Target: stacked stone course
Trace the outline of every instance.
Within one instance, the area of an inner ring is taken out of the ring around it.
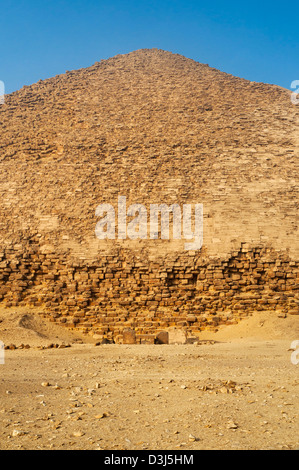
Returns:
[[[138,258],[131,251],[118,250],[112,255],[102,255],[91,264],[83,260],[72,263],[67,256],[58,257],[55,253],[41,254],[38,243],[32,242],[29,247],[17,245],[7,246],[0,256],[0,301],[7,306],[31,306],[40,308],[42,314],[68,327],[77,328],[87,333],[103,336],[112,341],[120,341],[125,330],[129,328],[135,331],[138,342],[153,342],[157,332],[174,327],[183,329],[190,335],[196,335],[201,331],[235,323],[241,318],[255,311],[272,310],[282,314],[299,315],[299,264],[264,247],[250,247],[243,243],[239,250],[224,260],[212,261],[204,258],[202,253],[191,256],[189,252],[166,256],[160,263]]]
[[[120,341],[125,330],[138,342],[153,342],[159,332],[175,327],[194,335],[203,330],[233,323],[254,311],[270,310],[282,315],[298,315],[298,187],[299,107],[291,104],[291,92],[279,87],[238,78],[176,54],[154,49],[137,51],[99,62],[88,68],[69,72],[35,84],[8,95],[0,109],[0,306],[31,306],[54,321],[109,340]],[[185,251],[183,240],[102,241],[95,238],[96,207],[107,202],[116,208],[119,195],[127,197],[127,204],[144,204],[148,212],[149,204],[204,204],[204,246],[199,252]]]

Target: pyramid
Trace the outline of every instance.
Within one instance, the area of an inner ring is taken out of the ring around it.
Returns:
[[[177,54],[155,49],[145,49],[98,62],[89,68],[73,71],[27,86],[5,97],[5,103],[0,106],[1,139],[0,210],[0,303],[9,306],[25,305],[37,307],[52,320],[118,341],[126,327],[135,330],[139,340],[150,341],[155,332],[173,327],[183,328],[190,334],[236,321],[252,311],[272,309],[293,314],[298,314],[298,180],[299,110],[291,101],[289,91],[277,86],[253,82],[230,75]],[[201,249],[185,250],[185,240],[163,237],[136,239],[124,238],[99,239],[95,231],[99,218],[95,212],[99,205],[108,204],[115,208],[117,225],[119,215],[117,211],[120,196],[125,198],[127,206],[142,204],[149,214],[151,204],[203,206],[203,238]]]

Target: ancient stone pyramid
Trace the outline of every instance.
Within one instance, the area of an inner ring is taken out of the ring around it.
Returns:
[[[138,51],[99,62],[88,68],[69,72],[24,88],[7,96],[0,110],[0,194],[0,301],[4,305],[33,305],[56,321],[115,339],[120,338],[124,328],[131,327],[142,337],[172,326],[178,326],[192,332],[233,321],[253,310],[270,309],[293,313],[298,312],[298,213],[299,109],[290,101],[290,92],[282,88],[237,78],[179,55],[154,49]],[[204,229],[203,248],[198,251],[184,251],[182,240],[98,240],[95,235],[97,205],[107,203],[117,207],[118,196],[125,196],[128,204],[204,204]]]

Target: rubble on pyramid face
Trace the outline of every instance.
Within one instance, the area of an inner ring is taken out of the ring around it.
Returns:
[[[298,253],[297,229],[298,173],[297,169],[299,124],[298,109],[291,102],[289,92],[276,86],[252,82],[230,75],[170,52],[155,49],[138,51],[99,62],[88,68],[69,72],[26,87],[8,96],[0,107],[0,239],[3,252],[0,257],[0,299],[8,303],[29,302],[47,306],[60,318],[61,308],[79,315],[74,319],[88,328],[84,311],[91,308],[90,323],[94,322],[99,310],[117,312],[130,310],[133,316],[137,306],[167,312],[174,308],[183,309],[182,317],[196,310],[197,304],[210,305],[212,314],[239,306],[235,311],[244,312],[247,304],[256,307],[256,302],[235,301],[235,293],[258,290],[263,301],[272,300],[277,288],[281,294],[274,305],[291,310],[297,308],[291,297],[294,291]],[[181,242],[174,240],[100,241],[95,237],[96,207],[103,203],[117,205],[118,196],[126,196],[128,204],[142,203],[147,209],[152,204],[204,204],[204,242],[202,250],[194,255],[183,251]],[[215,259],[220,260],[223,271],[229,280],[210,283],[208,265]],[[204,302],[199,280],[204,275],[203,291],[216,290]],[[237,261],[245,243],[250,246],[246,260]],[[231,279],[227,259],[233,260],[233,273],[240,279]],[[186,282],[186,289],[176,289],[178,278]],[[268,298],[260,293],[270,287],[274,294]],[[195,268],[196,259],[202,260],[204,268]],[[283,273],[282,277],[271,277],[272,270]],[[163,267],[164,259],[169,259],[168,272]],[[174,284],[167,277],[172,271]]]

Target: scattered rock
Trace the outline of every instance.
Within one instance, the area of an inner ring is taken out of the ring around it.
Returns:
[[[82,437],[86,434],[84,432],[80,431],[75,431],[73,434],[73,436],[79,438],[77,437]]]
[[[29,433],[26,432],[21,430],[16,430],[16,429],[12,431],[12,437],[20,437],[25,435]]]
[[[238,423],[237,425],[234,421],[230,420],[227,424],[227,426],[226,424],[227,429],[237,429],[238,427]]]

